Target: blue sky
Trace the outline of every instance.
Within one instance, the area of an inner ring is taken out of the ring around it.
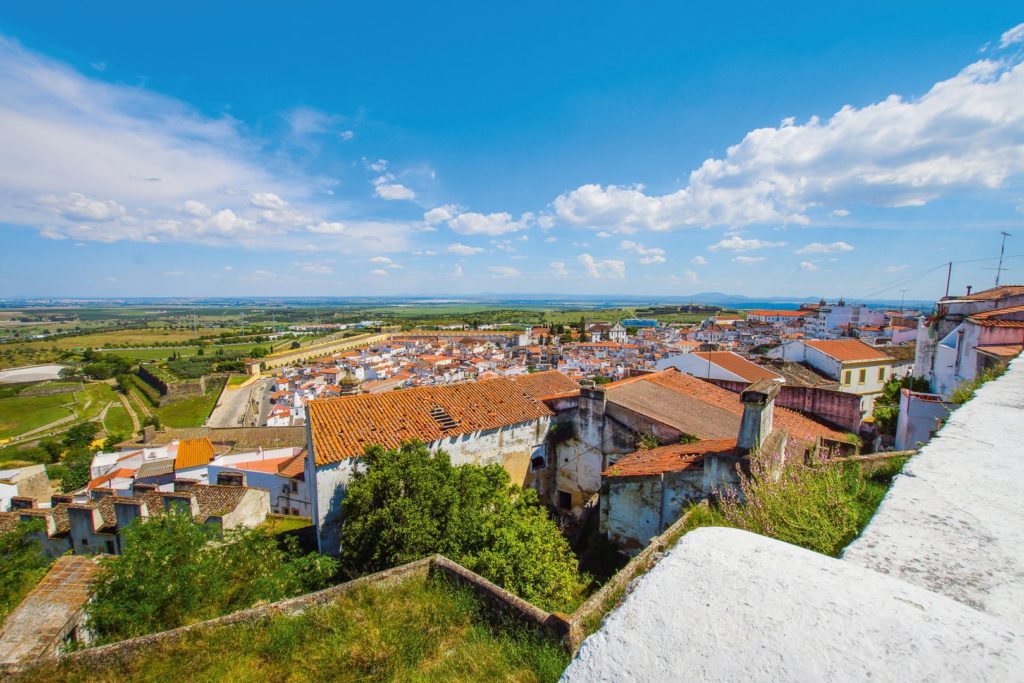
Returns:
[[[884,297],[934,298],[943,292],[946,261],[955,260],[952,290],[990,285],[1002,229],[1012,233],[1004,282],[1024,279],[1024,16],[1018,3],[950,3],[826,3],[686,8],[685,3],[518,3],[496,8],[489,3],[390,3],[385,7],[253,2],[60,4],[14,2],[0,6],[0,296],[311,295],[530,293],[622,293],[679,296],[708,290],[750,295]]]

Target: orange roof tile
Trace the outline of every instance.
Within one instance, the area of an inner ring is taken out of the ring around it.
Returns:
[[[91,489],[98,488],[110,482],[115,479],[122,478],[135,478],[136,470],[128,468],[120,468],[89,481],[87,488]]]
[[[701,466],[706,455],[739,456],[744,452],[737,448],[736,439],[712,439],[690,444],[677,444],[662,446],[647,450],[639,450],[622,458],[603,472],[602,477],[642,476],[680,471]]]
[[[979,301],[994,301],[1013,296],[1024,295],[1024,285],[1003,285],[967,295],[958,297],[950,297],[955,299]]]
[[[782,380],[781,375],[756,364],[730,351],[724,351],[704,352],[696,351],[691,353],[697,357],[714,364],[733,374],[738,376],[751,383],[763,379]]]
[[[746,312],[748,316],[759,316],[766,317],[770,316],[777,317],[805,317],[810,314],[808,311],[792,310],[748,310]]]
[[[508,378],[497,378],[484,381],[392,391],[384,393],[316,400],[309,403],[310,428],[316,463],[319,466],[362,455],[368,445],[379,444],[393,449],[405,442],[416,439],[429,443],[442,438],[526,422],[553,414],[544,404],[528,396]],[[455,422],[455,426],[446,427],[431,415],[431,411],[439,408]]]
[[[205,465],[212,461],[215,456],[215,451],[213,446],[208,437],[200,437],[202,438],[180,440],[175,461],[175,470],[184,469]]]
[[[286,457],[273,458],[228,464],[222,466],[229,469],[234,469],[275,474],[279,473],[282,466],[292,460],[293,456],[284,456]]]
[[[290,478],[296,478],[304,475],[306,452],[304,448],[297,454],[289,459],[279,467],[278,474]]]
[[[547,371],[524,374],[513,377],[512,381],[526,394],[538,400],[579,392],[579,384],[558,370]]]
[[[804,340],[804,344],[821,352],[838,361],[845,362],[871,361],[875,360],[879,361],[892,360],[891,356],[880,350],[856,339],[834,339],[832,340]]]

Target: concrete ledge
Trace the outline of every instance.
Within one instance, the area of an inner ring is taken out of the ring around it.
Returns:
[[[858,566],[751,533],[727,528],[701,528],[687,534],[639,583],[607,618],[601,630],[587,639],[561,680],[566,681],[680,680],[723,681],[752,680],[850,681],[877,680],[1017,680],[1024,669],[1021,637],[999,621],[942,596]]]

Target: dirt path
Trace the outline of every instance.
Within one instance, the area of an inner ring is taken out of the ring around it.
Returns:
[[[117,393],[118,396],[122,404],[126,410],[132,422],[133,434],[141,431],[141,424],[134,410],[130,404],[127,397],[121,393]]]

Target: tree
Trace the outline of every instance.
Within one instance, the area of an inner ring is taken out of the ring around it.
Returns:
[[[356,473],[342,504],[341,553],[342,565],[351,575],[377,571],[439,552],[545,609],[566,609],[581,588],[574,555],[532,490],[514,486],[502,466],[452,465],[446,452],[431,453],[422,443],[407,443],[395,451],[376,446],[368,447],[365,457],[366,468]]]
[[[904,377],[902,378],[891,378],[885,385],[881,396],[876,399],[872,413],[875,418],[879,432],[883,434],[895,435],[898,418],[901,390],[905,388],[914,391],[930,391],[929,383],[925,379],[917,377]]]
[[[51,562],[44,554],[40,544],[35,535],[42,527],[40,519],[29,522],[20,522],[10,531],[0,535],[0,556],[3,560],[0,564],[0,623],[20,601],[25,594],[34,587],[45,574]]]
[[[293,350],[301,347],[301,345],[299,341],[294,341],[290,344],[289,348]]]
[[[155,413],[143,419],[142,424],[143,427],[152,426],[158,431],[162,430],[162,425],[160,419]]]
[[[91,478],[91,467],[92,453],[88,450],[81,447],[70,450],[63,460],[65,471],[61,478],[61,490],[65,493],[76,491],[86,486]]]
[[[254,529],[238,528],[222,533],[215,527],[198,523],[187,512],[172,512],[134,521],[123,533],[124,554],[103,562],[94,590],[93,600],[87,608],[91,625],[103,640],[116,640],[173,628],[252,606],[260,601],[273,601],[324,587],[337,572],[337,561],[318,554],[300,555],[292,538],[283,550],[275,538]]]
[[[98,422],[90,422],[79,423],[71,427],[65,434],[62,443],[66,448],[71,449],[78,447],[88,447],[94,439],[100,428]]]

